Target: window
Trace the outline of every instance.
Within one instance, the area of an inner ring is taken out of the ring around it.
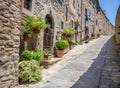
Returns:
[[[85,9],[85,15],[87,15],[88,11],[87,13],[87,9]]]
[[[61,29],[63,29],[64,28],[64,24],[62,20],[61,25]]]
[[[74,26],[74,21],[72,19],[70,23],[71,28],[75,27]]]
[[[78,4],[78,16],[80,16],[80,6]]]
[[[66,22],[68,19],[68,7],[66,5]]]
[[[98,25],[98,21],[96,19],[96,25]]]
[[[32,0],[24,0],[24,8],[25,8],[30,11],[31,11],[32,7]]]
[[[89,17],[88,16],[88,12],[86,8],[85,11],[85,21],[88,21]]]
[[[63,5],[64,1],[65,0],[57,0],[61,6]]]

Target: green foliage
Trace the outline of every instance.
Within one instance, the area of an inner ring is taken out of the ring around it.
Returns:
[[[58,40],[55,42],[55,46],[58,50],[62,50],[69,46],[69,44],[67,40]]]
[[[95,34],[92,33],[91,36],[93,38],[95,38]]]
[[[37,50],[33,51],[25,50],[24,52],[23,50],[22,56],[23,60],[35,60],[41,62],[43,60],[44,52],[43,50]]]
[[[36,18],[33,16],[29,16],[27,19],[27,24],[30,28],[34,30],[35,29],[39,29],[39,30],[47,28],[48,26],[45,22],[43,18],[42,17],[38,17]]]
[[[44,55],[44,51],[42,50],[40,50],[36,49],[36,50],[32,52],[33,59],[40,62],[43,60]]]
[[[42,74],[39,67],[39,63],[38,62],[34,60],[29,60],[31,61],[21,61],[19,64],[19,78],[21,82],[33,82],[40,81],[42,78]]]
[[[53,53],[49,50],[47,49],[46,49],[44,51],[45,56],[46,55]]]
[[[77,42],[73,39],[68,39],[69,44],[75,44]]]
[[[22,29],[23,35],[25,35],[30,34],[31,30],[29,26],[24,26]]]
[[[63,33],[62,31],[62,35],[73,35],[75,33],[75,29],[69,28],[64,28]]]
[[[22,52],[22,56],[23,60],[32,60],[33,57],[31,51],[27,50],[25,50]]]
[[[84,31],[82,30],[78,31],[81,33]]]

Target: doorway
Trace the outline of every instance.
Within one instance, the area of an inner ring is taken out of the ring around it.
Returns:
[[[54,24],[53,17],[50,15],[46,15],[45,20],[47,25],[48,23],[49,27],[45,29],[44,34],[43,47],[43,49],[47,49],[52,50],[53,46],[54,32]]]

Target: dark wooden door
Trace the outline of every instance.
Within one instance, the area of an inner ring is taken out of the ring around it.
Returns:
[[[77,41],[78,33],[78,28],[79,27],[75,26],[75,41]]]
[[[44,49],[48,49],[51,50],[53,46],[53,34],[52,29],[47,28],[44,32],[44,38],[43,47]]]

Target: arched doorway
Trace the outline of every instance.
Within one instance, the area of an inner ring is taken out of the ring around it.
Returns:
[[[53,19],[51,15],[46,15],[45,19],[46,23],[50,26],[49,27],[45,29],[44,34],[43,48],[43,49],[47,49],[52,50],[53,46],[53,42],[54,34],[54,23]]]

